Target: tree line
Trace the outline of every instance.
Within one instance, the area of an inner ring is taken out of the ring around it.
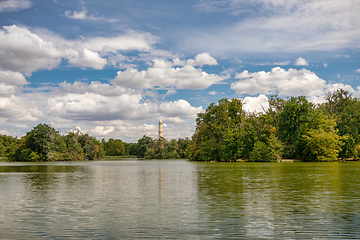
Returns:
[[[277,96],[270,96],[269,101],[269,108],[262,113],[246,113],[243,108],[243,102],[238,99],[221,99],[217,104],[211,103],[204,113],[199,113],[196,122],[196,131],[187,151],[189,159],[200,161],[234,161],[238,160],[253,161],[275,161],[286,158],[307,161],[336,161],[340,159],[358,159],[360,155],[360,103],[359,99],[351,96],[348,91],[341,89],[326,93],[326,102],[317,105],[308,101],[304,96],[292,97],[283,100]]]
[[[70,132],[65,135],[61,135],[59,131],[57,131],[49,125],[40,123],[20,139],[4,135],[0,135],[0,156],[3,160],[14,161],[32,162],[43,161],[68,161],[91,160],[98,160],[102,159],[106,156],[135,156],[139,158],[154,159],[173,159],[186,158],[186,150],[190,142],[188,138],[183,139],[181,138],[177,140],[173,139],[169,141],[165,138],[155,139],[144,135],[137,143],[126,143],[119,139],[112,139],[107,140],[103,139],[99,141],[94,137],[78,132]]]

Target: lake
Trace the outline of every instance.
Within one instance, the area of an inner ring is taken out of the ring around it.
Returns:
[[[0,239],[129,239],[133,238],[178,239],[209,239],[213,238],[268,239],[360,239],[360,162],[320,163],[201,163],[182,160],[160,161],[162,160],[142,161],[131,159],[123,161],[67,162],[45,163],[12,163],[0,162]]]

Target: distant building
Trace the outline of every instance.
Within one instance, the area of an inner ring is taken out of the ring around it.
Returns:
[[[160,117],[159,122],[159,130],[158,135],[159,139],[163,137],[162,125],[162,121]]]

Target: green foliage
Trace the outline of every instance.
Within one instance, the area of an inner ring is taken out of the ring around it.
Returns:
[[[101,143],[94,138],[86,134],[75,133],[71,132],[64,136],[60,135],[60,133],[53,128],[46,124],[39,124],[19,140],[14,140],[18,145],[12,148],[10,143],[7,156],[10,161],[27,161],[31,162],[42,161],[64,161],[87,160],[96,160],[104,157],[104,153]]]
[[[0,157],[4,157],[6,158],[10,155],[14,155],[16,150],[18,147],[21,141],[22,140],[13,137],[4,135],[0,135]]]
[[[138,140],[137,148],[138,150],[137,154],[139,158],[140,157],[147,159],[173,159],[186,158],[186,150],[190,142],[191,141],[187,138],[184,139],[180,138],[177,140],[173,139],[169,141],[166,138],[154,139],[145,135],[144,137]]]
[[[79,135],[72,132],[70,132],[64,137],[64,141],[66,145],[67,152],[67,156],[66,158],[71,161],[82,160],[84,159],[84,152],[82,147],[80,143],[79,142]]]
[[[253,149],[250,154],[249,159],[250,161],[259,162],[267,162],[272,160],[271,155],[271,151],[268,145],[263,142],[259,141],[255,142]]]
[[[360,103],[359,99],[351,97],[347,91],[340,89],[334,92],[327,92],[326,103],[317,106],[307,100],[304,96],[292,97],[285,100],[275,96],[269,97],[269,109],[263,114],[243,114],[241,100],[230,101],[226,99],[219,100],[218,105],[211,103],[204,113],[198,114],[196,130],[191,143],[187,151],[190,159],[204,161],[214,160],[219,161],[233,161],[241,158],[248,161],[278,161],[281,157],[302,159],[308,161],[335,161],[339,158],[360,158]],[[234,106],[231,111],[229,106],[232,102]]]
[[[299,141],[301,137],[307,130],[310,126],[313,117],[314,105],[306,100],[305,96],[300,96],[298,97],[292,97],[287,101],[285,102],[283,111],[279,115],[279,125],[278,123],[279,131],[279,136],[281,140],[285,145],[285,150],[284,154],[289,158],[301,158],[302,154],[301,149],[299,145]]]
[[[281,159],[281,155],[283,148],[282,144],[278,139],[277,137],[273,136],[272,136],[268,139],[267,143],[259,141],[255,142],[254,146],[249,156],[249,161],[258,162],[272,162],[277,161]]]
[[[120,139],[117,139],[115,140],[111,138],[106,142],[103,138],[102,143],[107,157],[108,156],[118,156],[125,155],[126,152],[125,145]]]
[[[341,151],[339,152],[339,156],[344,159],[349,158],[358,158],[359,156],[357,153],[356,147],[360,142],[359,133],[360,135],[360,102],[358,98],[354,98],[350,95],[348,91],[341,89],[331,92],[326,92],[326,102],[322,104],[321,108],[336,119],[336,128],[338,131],[338,135],[343,136],[342,140],[343,144]]]
[[[192,142],[188,149],[188,155],[191,160],[211,161],[210,160],[225,161],[229,159],[234,160],[237,158],[241,157],[240,145],[233,143],[233,140],[238,143],[242,139],[238,136],[240,135],[241,127],[244,117],[244,113],[241,100],[235,98],[230,101],[227,99],[223,99],[219,100],[218,105],[212,104],[206,109],[205,113],[199,113],[196,122],[197,125],[195,134],[193,135]]]
[[[334,119],[323,114],[319,111],[315,111],[316,115],[313,124],[313,128],[307,130],[306,132],[302,137],[300,141],[302,145],[303,157],[305,160],[312,161],[336,161],[338,157],[341,147],[341,146],[345,144],[341,141],[346,139],[341,137],[337,134],[337,130],[335,129],[336,123]]]
[[[84,159],[87,160],[97,160],[101,159],[105,157],[105,152],[102,145],[100,141],[96,140],[96,138],[91,136],[88,134],[80,134],[78,138],[78,142],[79,142],[83,150],[84,154]]]

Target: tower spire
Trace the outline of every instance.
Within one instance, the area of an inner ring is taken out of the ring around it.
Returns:
[[[158,135],[159,139],[163,137],[162,125],[162,121],[160,116],[159,123],[159,130]]]

